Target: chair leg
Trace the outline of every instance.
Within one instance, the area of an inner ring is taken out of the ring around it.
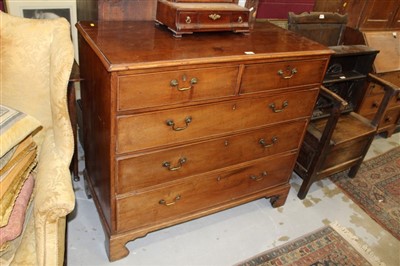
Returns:
[[[369,149],[370,148],[375,136],[375,134],[371,135],[369,140],[367,144],[365,145],[362,158],[359,159],[357,163],[353,166],[351,167],[348,173],[348,177],[353,178],[355,177],[364,160],[365,157]]]
[[[309,190],[311,186],[315,180],[315,175],[310,175],[312,176],[307,176],[303,181],[299,191],[297,195],[299,199],[303,200],[306,196],[307,195]]]
[[[351,167],[348,173],[348,177],[350,178],[354,178],[356,175],[362,163],[362,160],[360,160],[357,164]]]

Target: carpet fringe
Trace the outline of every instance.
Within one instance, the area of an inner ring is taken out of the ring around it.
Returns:
[[[360,239],[352,233],[346,228],[341,225],[336,221],[330,224],[330,226],[344,238],[361,254],[373,265],[382,266],[386,266],[385,262],[381,262],[380,258],[376,256],[373,252],[368,246],[368,245],[361,243]]]

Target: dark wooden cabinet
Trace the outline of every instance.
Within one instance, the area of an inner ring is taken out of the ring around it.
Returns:
[[[250,35],[236,34],[231,32],[197,33],[177,39],[164,27],[155,26],[154,22],[104,21],[78,22],[82,91],[83,125],[85,158],[85,177],[100,216],[106,236],[106,248],[110,261],[117,260],[129,254],[126,243],[150,232],[265,197],[276,207],[284,204],[290,188],[289,182],[304,134],[311,116],[331,51],[324,46],[301,38],[297,35],[268,23],[258,23]]]
[[[314,0],[259,0],[259,5],[257,18],[262,18],[283,19],[287,19],[287,15],[289,11],[299,14],[299,13],[312,11],[314,4]]]
[[[380,30],[392,28],[395,28],[394,21],[396,15],[399,9],[400,5],[400,1],[396,0],[369,0],[365,2],[365,6],[361,15],[360,23],[358,28],[362,30]]]
[[[342,0],[328,0],[330,1],[324,0],[315,0],[313,11],[328,12],[339,12],[341,9],[342,4]]]
[[[392,21],[391,28],[396,29],[400,29],[400,7],[398,7],[394,14]]]
[[[400,29],[400,0],[343,0],[335,1],[317,0],[313,11],[337,12],[344,14],[348,14],[349,18],[347,27],[363,30],[379,30]]]

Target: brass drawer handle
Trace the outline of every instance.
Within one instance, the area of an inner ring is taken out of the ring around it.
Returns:
[[[288,108],[288,102],[286,99],[282,104],[282,105],[281,109],[276,109],[276,107],[275,103],[271,103],[269,106],[273,111],[275,113],[283,112],[283,111],[287,106]]]
[[[238,21],[237,22],[241,24],[242,22],[243,24],[243,19],[240,15],[238,18]]]
[[[250,179],[257,182],[262,180],[269,174],[265,171],[263,172],[262,172],[260,176],[252,175],[251,174]]]
[[[192,121],[192,117],[191,116],[187,116],[189,117],[186,117],[184,123],[185,121],[185,126],[183,127],[176,127],[176,126],[173,120],[168,120],[166,121],[166,125],[172,127],[173,130],[176,131],[181,131],[187,128]]]
[[[182,168],[183,164],[187,162],[187,159],[184,157],[183,157],[179,159],[178,164],[180,165],[176,166],[171,166],[171,162],[165,161],[167,162],[163,162],[162,166],[166,168],[170,171],[176,171]]]
[[[271,143],[267,144],[264,139],[260,139],[259,142],[260,145],[264,148],[268,148],[273,146],[278,140],[279,139],[275,136],[271,138]]]
[[[210,13],[209,18],[215,21],[216,20],[220,19],[222,17],[218,14],[217,14],[213,13],[215,14],[211,14]]]
[[[282,76],[285,79],[290,79],[298,72],[296,68],[292,68],[290,71],[288,66],[286,70],[287,71],[280,70],[278,71],[278,75]],[[288,76],[284,76],[285,72],[288,72],[289,74]]]
[[[188,87],[179,88],[179,84],[178,80],[174,79],[170,81],[170,86],[173,87],[177,87],[177,90],[180,91],[185,91],[195,88],[192,86],[198,83],[198,79],[194,77],[190,81],[190,86]],[[185,79],[184,80],[185,82]]]
[[[159,202],[160,205],[169,206],[176,204],[178,200],[179,201],[181,198],[180,194],[179,196],[178,194],[172,202],[168,202],[168,203],[163,199],[162,198]]]
[[[189,24],[192,22],[190,16],[187,16],[185,21],[188,25]]]

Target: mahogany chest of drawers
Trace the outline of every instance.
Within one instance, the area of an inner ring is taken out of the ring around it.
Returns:
[[[83,78],[81,94],[82,102],[85,161],[85,180],[99,212],[106,236],[106,248],[111,262],[129,254],[125,246],[128,241],[144,236],[149,232],[210,214],[260,198],[270,198],[273,207],[283,206],[290,188],[289,182],[302,140],[315,103],[331,51],[323,46],[268,23],[259,23],[250,35],[239,35],[231,32],[215,33],[197,33],[181,39],[174,38],[166,28],[156,26],[151,22],[104,22],[78,22],[81,74]]]

